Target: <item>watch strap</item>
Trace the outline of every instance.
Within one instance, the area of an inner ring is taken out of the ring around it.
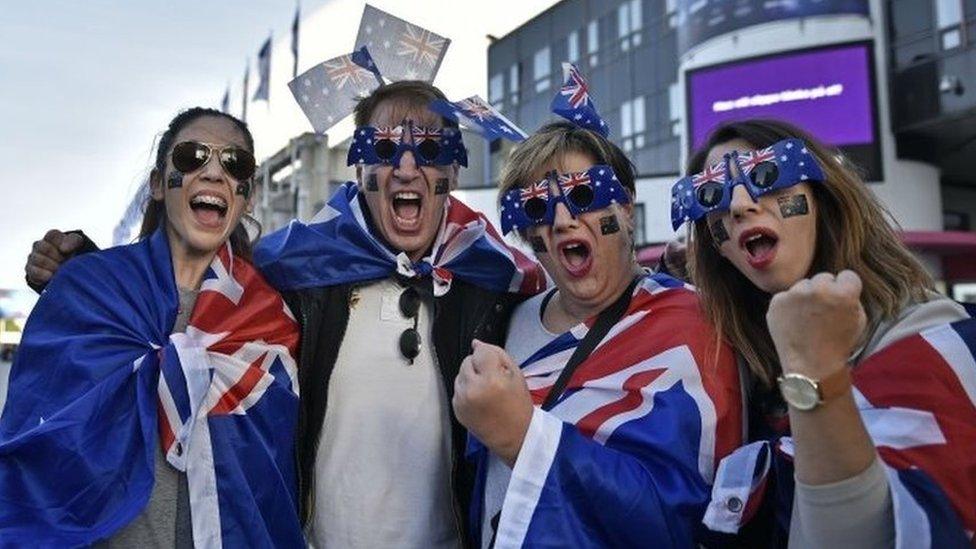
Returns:
[[[850,368],[846,366],[818,381],[817,384],[821,404],[828,402],[844,394],[851,385]]]

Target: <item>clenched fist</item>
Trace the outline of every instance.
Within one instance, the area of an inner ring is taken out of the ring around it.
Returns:
[[[77,252],[85,240],[78,234],[64,233],[58,230],[49,230],[41,240],[35,241],[25,267],[28,283],[36,289],[40,290],[50,281],[56,271],[60,268],[61,264]]]
[[[820,273],[809,279],[800,280],[789,289],[773,296],[766,317],[771,336],[785,373],[800,373],[816,379],[822,379],[847,363],[850,356],[860,342],[866,326],[866,315],[860,301],[862,286],[859,276],[851,270],[844,270],[835,276],[829,273]]]
[[[474,339],[472,354],[464,359],[455,382],[455,388],[452,404],[459,421],[494,453],[512,467],[520,450],[533,413],[533,405],[529,391],[522,373],[503,349]]]

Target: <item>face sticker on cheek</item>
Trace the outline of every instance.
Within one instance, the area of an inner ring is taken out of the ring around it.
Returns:
[[[805,194],[795,194],[789,196],[779,197],[777,200],[782,218],[788,218],[790,217],[809,214],[809,205]]]
[[[179,188],[183,186],[183,173],[178,171],[174,170],[167,179],[167,188],[170,189]]]
[[[722,218],[718,218],[711,223],[710,230],[713,238],[719,246],[731,239],[726,229]]]
[[[547,247],[543,238],[539,236],[530,236],[529,241],[534,252],[537,253],[547,253],[548,251]]]
[[[620,231],[619,223],[616,215],[609,215],[611,216],[606,216],[599,219],[600,223],[600,227],[602,235],[608,235],[616,233]]]
[[[450,180],[447,178],[438,178],[435,183],[434,192],[439,195],[448,193],[450,189]]]
[[[242,196],[246,199],[250,198],[251,188],[251,181],[244,181],[238,183],[236,190],[236,194]]]
[[[371,173],[367,175],[366,184],[366,190],[369,192],[376,192],[379,190],[378,183],[377,175],[375,173]]]

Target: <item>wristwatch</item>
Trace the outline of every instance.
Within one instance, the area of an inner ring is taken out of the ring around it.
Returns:
[[[816,380],[800,373],[789,373],[779,376],[778,383],[783,399],[792,407],[801,411],[808,411],[843,394],[851,384],[849,368],[845,366],[834,373],[820,380]]]

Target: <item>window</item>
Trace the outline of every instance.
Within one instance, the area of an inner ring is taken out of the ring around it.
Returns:
[[[636,203],[634,206],[634,213],[633,211],[635,225],[634,226],[634,246],[640,246],[646,244],[645,211],[645,207],[644,203]]]
[[[533,63],[533,70],[534,86],[536,93],[549,91],[551,85],[551,54],[549,46],[535,52]]]
[[[620,45],[622,51],[627,51],[632,47],[640,46],[641,40],[641,36],[640,31],[642,27],[642,7],[641,0],[629,0],[618,6],[617,12],[618,16],[618,37]]]
[[[579,48],[579,31],[572,31],[567,38],[567,60],[572,63],[578,63],[580,51]]]
[[[504,103],[504,96],[505,92],[504,87],[504,73],[499,73],[492,76],[489,81],[489,86],[488,99],[491,105],[499,109]]]
[[[595,20],[588,23],[587,28],[587,53],[589,54],[588,61],[590,66],[595,66],[598,62],[599,40],[599,30],[598,21]]]
[[[646,129],[645,98],[641,96],[625,102],[621,104],[621,126],[622,149],[627,152],[645,147],[646,138]]]
[[[935,4],[936,8],[936,18],[938,26],[941,46],[944,50],[952,49],[962,45],[962,35],[960,27],[960,23],[962,19],[962,0],[936,0]]]
[[[519,101],[520,75],[520,68],[518,63],[514,63],[509,70],[509,103],[512,105],[518,105]]]

